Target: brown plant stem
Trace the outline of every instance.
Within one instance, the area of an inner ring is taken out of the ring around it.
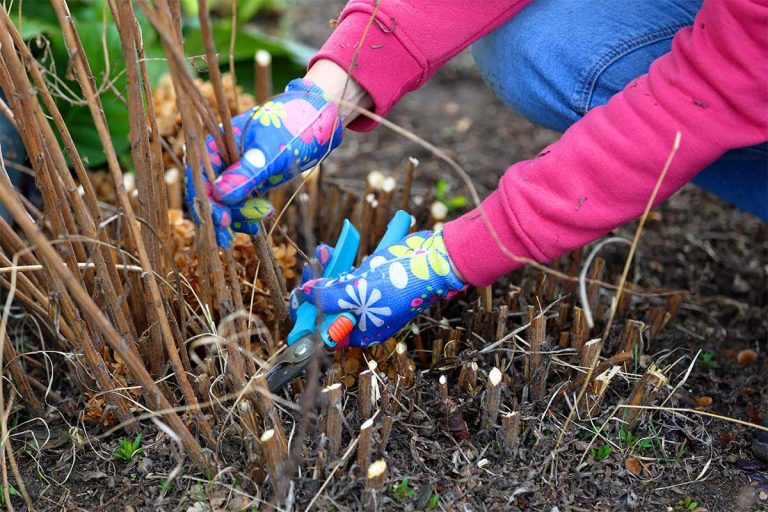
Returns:
[[[77,187],[65,162],[57,150],[52,153],[58,163],[57,168],[66,188],[82,231],[85,236],[98,240],[102,243],[92,256],[102,282],[105,305],[111,312],[122,335],[126,336],[131,344],[135,346],[137,335],[127,301],[122,300],[124,290],[116,268],[112,263],[111,253],[108,247],[109,241],[105,230],[95,228],[101,225],[103,221],[94,189],[68,129],[41,74],[38,64],[6,15],[3,21],[26,65],[46,108],[62,138],[63,145],[73,165],[83,192],[83,198],[77,192]],[[39,115],[40,123],[45,128],[45,118]],[[48,137],[52,140],[53,134],[49,133]]]
[[[23,399],[26,407],[28,407],[32,413],[38,417],[42,417],[44,413],[43,405],[37,396],[32,390],[26,373],[16,352],[6,333],[3,337],[3,346],[2,359],[3,369],[8,368],[12,379],[20,395]]]
[[[139,232],[139,226],[123,183],[123,175],[113,146],[100,100],[96,92],[89,66],[70,14],[65,4],[54,3],[53,6],[63,30],[66,43],[69,50],[80,85],[84,93],[107,157],[108,166],[113,176],[120,205],[126,217],[129,237],[137,251],[140,263],[144,269],[143,282],[161,328],[162,338],[186,401],[191,407],[197,405],[197,400],[180,360],[177,347],[163,305],[159,289],[148,254]],[[133,372],[141,374],[141,380],[148,376],[143,365],[133,353],[124,355],[121,350],[127,348],[124,341],[112,339],[113,346],[127,362],[130,358],[134,363]],[[213,438],[209,424],[198,410],[196,417],[200,427],[208,439]],[[107,323],[102,330],[108,340],[115,332]],[[189,431],[182,425],[177,425],[173,428],[181,435]],[[193,457],[199,464],[204,465],[202,453],[196,453],[197,457]],[[199,445],[195,442],[187,448],[199,450]],[[181,420],[174,414],[166,416],[174,421]],[[86,301],[81,303],[82,308],[93,303]],[[146,390],[157,389],[152,381],[153,386],[145,387]],[[152,402],[159,402],[156,396]],[[190,434],[189,440],[194,441]],[[160,402],[166,402],[163,397]],[[161,408],[166,408],[164,403]]]
[[[365,489],[364,503],[367,510],[379,509],[381,505],[379,499],[383,494],[386,479],[387,465],[385,460],[381,459],[372,463],[368,468]]]
[[[323,390],[328,401],[325,428],[325,433],[329,440],[328,452],[331,458],[337,458],[341,445],[342,423],[342,417],[341,404],[343,389],[339,382],[328,387]]]
[[[356,457],[356,464],[362,468],[366,473],[369,466],[372,449],[373,427],[374,423],[373,418],[370,418],[361,424]]]

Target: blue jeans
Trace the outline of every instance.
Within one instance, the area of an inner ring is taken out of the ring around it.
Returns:
[[[18,184],[21,175],[15,170],[7,166],[8,162],[22,163],[26,157],[25,150],[21,138],[10,123],[3,114],[0,114],[0,158],[3,158],[6,163],[6,169],[13,184]],[[0,206],[0,216],[10,222],[10,216],[1,203]],[[1,89],[0,91],[0,99],[5,100]]]
[[[593,107],[604,104],[635,78],[647,72],[651,63],[658,57],[670,51],[672,38],[679,29],[691,25],[702,0],[537,0],[524,9],[513,19],[473,45],[472,52],[480,72],[500,99],[536,123],[563,132]],[[733,150],[697,175],[692,182],[768,222],[768,142],[757,146]]]

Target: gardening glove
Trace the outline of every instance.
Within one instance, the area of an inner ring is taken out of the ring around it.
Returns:
[[[396,244],[377,251],[364,260],[360,267],[334,279],[322,278],[305,280],[290,296],[291,317],[303,302],[308,301],[327,314],[350,312],[357,317],[357,323],[349,337],[349,345],[365,347],[372,343],[383,342],[395,334],[420,313],[441,298],[450,298],[466,287],[458,277],[446,250],[442,232],[423,231],[409,235]],[[327,245],[318,248],[321,263],[330,259],[332,251]],[[304,271],[303,280],[312,274]]]
[[[233,238],[232,230],[253,235],[258,232],[261,220],[273,212],[273,208],[267,201],[255,196],[282,184],[304,171],[318,165],[342,140],[342,123],[336,106],[319,87],[304,79],[295,79],[290,82],[283,93],[262,105],[253,108],[233,118],[232,125],[237,145],[242,154],[240,160],[226,169],[213,137],[209,136],[206,141],[206,147],[216,179],[208,184],[205,174],[207,199],[211,205],[217,242],[223,248],[230,248]],[[186,167],[186,198],[193,218],[199,225],[200,217],[195,205],[196,195],[191,175],[191,166]]]

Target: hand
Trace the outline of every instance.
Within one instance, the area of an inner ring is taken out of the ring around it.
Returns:
[[[443,240],[442,232],[422,231],[408,236],[396,244],[376,252],[367,258],[360,267],[335,279],[311,279],[311,273],[306,267],[300,287],[291,293],[290,306],[292,317],[303,301],[309,301],[327,314],[350,312],[357,316],[357,323],[349,337],[349,345],[364,347],[372,343],[383,342],[398,332],[416,316],[441,298],[450,298],[465,288],[465,284],[459,279],[447,253]],[[330,259],[333,250],[323,244],[315,252],[323,265]]]
[[[230,248],[233,239],[232,230],[253,235],[258,232],[261,220],[272,213],[272,206],[265,200],[254,196],[280,185],[322,161],[342,140],[342,123],[336,106],[319,87],[304,79],[297,79],[289,82],[285,92],[262,105],[249,110],[233,118],[232,125],[238,149],[243,153],[240,160],[226,169],[213,137],[209,136],[206,141],[206,147],[216,179],[211,185],[205,176],[207,198],[211,206],[217,242],[222,248]],[[191,175],[191,166],[186,169],[186,199],[193,218],[199,225],[200,217],[195,205],[197,199]]]

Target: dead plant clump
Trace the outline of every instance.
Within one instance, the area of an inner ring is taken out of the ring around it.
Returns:
[[[418,204],[409,197],[417,161],[411,160],[398,198],[393,179],[373,174],[360,192],[324,182],[319,168],[306,181],[297,201],[289,202],[293,190],[283,188],[270,195],[281,216],[266,223],[260,238],[239,235],[231,252],[218,251],[209,222],[198,229],[181,213],[182,159],[191,162],[198,192],[210,164],[203,159],[205,133],[214,133],[229,162],[238,156],[228,125],[229,117],[255,103],[218,71],[216,51],[209,45],[210,83],[192,78],[185,66],[177,13],[164,2],[136,2],[161,36],[171,74],[153,91],[149,86],[131,2],[109,3],[120,33],[129,81],[126,97],[132,124],[133,177],[128,178],[117,159],[76,29],[63,3],[54,3],[70,50],[72,68],[100,134],[108,160],[106,172],[87,172],[56,108],[43,73],[2,7],[0,11],[0,83],[25,144],[46,207],[40,213],[14,192],[4,168],[0,172],[0,202],[13,214],[16,228],[0,219],[0,280],[7,297],[0,333],[6,378],[0,393],[3,432],[2,483],[8,504],[10,483],[35,508],[13,453],[37,438],[7,424],[10,413],[51,425],[69,424],[65,437],[78,451],[114,445],[114,436],[151,432],[152,449],[178,464],[138,470],[164,484],[156,497],[159,507],[180,481],[175,506],[192,510],[275,508],[397,508],[404,493],[415,492],[400,480],[411,470],[427,476],[415,508],[452,508],[445,498],[444,473],[451,473],[478,505],[503,509],[535,506],[527,481],[498,482],[507,465],[529,466],[529,479],[545,479],[553,485],[549,503],[558,503],[557,486],[564,484],[569,502],[588,503],[599,493],[623,493],[622,484],[600,467],[603,489],[566,485],[573,476],[611,455],[625,457],[627,474],[652,478],[671,446],[654,443],[641,457],[631,448],[641,439],[660,438],[659,427],[706,443],[704,426],[654,407],[685,403],[679,390],[691,362],[667,353],[651,357],[653,339],[674,317],[683,297],[679,293],[651,294],[628,288],[616,306],[616,326],[601,336],[610,312],[610,287],[604,284],[605,262],[596,257],[588,277],[586,303],[574,300],[582,258],[581,250],[561,259],[549,270],[518,272],[512,285],[472,292],[453,304],[440,304],[394,338],[381,345],[336,353],[328,372],[314,366],[279,396],[270,395],[258,373],[281,348],[289,328],[285,305],[286,291],[297,283],[304,256],[298,248],[334,240],[345,217],[364,227],[361,256],[371,250],[397,207],[411,208],[418,225],[434,225],[446,216],[427,199]],[[207,204],[201,203],[202,218],[210,218]],[[587,307],[597,325],[587,325]]]

